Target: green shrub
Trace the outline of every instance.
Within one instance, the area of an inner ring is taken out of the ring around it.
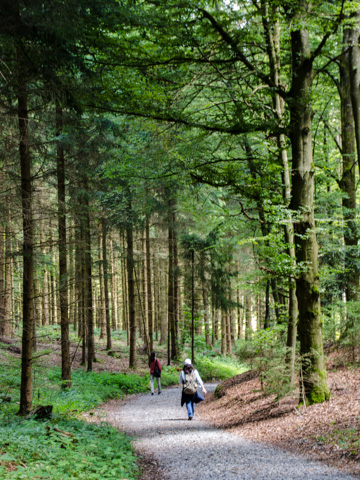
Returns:
[[[275,394],[277,398],[281,398],[294,390],[294,386],[291,380],[291,374],[290,369],[286,368],[287,360],[289,353],[289,349],[285,344],[286,325],[278,325],[270,329],[255,331],[251,339],[241,342],[237,350],[236,354],[240,361],[245,361],[249,364],[250,368],[259,371],[262,391],[267,394]]]

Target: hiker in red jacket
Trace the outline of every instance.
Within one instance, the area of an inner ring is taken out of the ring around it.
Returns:
[[[150,377],[151,387],[151,395],[154,395],[154,378],[156,378],[157,382],[158,392],[159,396],[161,392],[161,384],[160,380],[161,374],[161,366],[160,362],[156,357],[156,356],[155,352],[152,352],[149,358]]]

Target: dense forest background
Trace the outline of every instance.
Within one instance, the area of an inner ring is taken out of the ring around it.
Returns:
[[[202,338],[207,349],[220,342],[220,355],[238,354],[259,362],[269,383],[283,386],[282,395],[300,381],[300,399],[304,404],[319,403],[329,398],[322,344],[339,342],[351,352],[353,362],[358,362],[359,326],[358,186],[360,145],[359,9],[357,2],[257,1],[132,1],[66,0],[49,2],[6,0],[0,5],[0,107],[1,113],[0,334],[4,339],[22,334],[20,415],[28,414],[33,408],[33,366],[39,339],[48,325],[60,329],[63,388],[71,388],[70,334],[74,334],[89,373],[96,361],[95,335],[105,340],[108,352],[113,352],[113,335],[124,330],[129,348],[128,366],[135,369],[140,351],[149,354],[157,344],[166,346],[168,365],[179,359],[186,344],[196,362],[196,338]],[[264,360],[264,351],[272,352],[271,360]]]

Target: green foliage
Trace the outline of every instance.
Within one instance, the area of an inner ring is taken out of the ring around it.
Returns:
[[[267,394],[275,394],[277,398],[281,398],[295,389],[291,379],[290,371],[286,367],[287,358],[289,354],[289,350],[285,345],[284,337],[286,330],[286,325],[278,325],[273,328],[264,330],[259,330],[254,333],[251,340],[243,341],[237,350],[236,354],[241,361],[245,361],[249,363],[251,368],[259,372],[262,390]]]
[[[178,384],[179,376],[178,370],[177,367],[173,366],[165,366],[162,368],[161,379],[161,383],[162,387],[164,387]]]
[[[72,388],[63,390],[59,387],[58,389],[40,388],[40,396],[43,402],[54,404],[56,411],[63,413],[74,411],[82,412],[90,409],[102,403],[110,398],[116,398],[128,394],[145,392],[147,389],[147,379],[136,374],[115,373],[105,372],[86,372],[82,370],[76,370],[72,372]],[[57,382],[59,386],[61,382],[61,372],[58,368],[49,372],[49,380]]]
[[[356,457],[359,453],[360,449],[360,426],[358,425],[351,428],[337,428],[333,430],[329,433],[321,436],[316,437],[317,442],[325,443],[333,445],[343,450],[347,455]],[[357,417],[357,420],[360,420],[360,417]]]
[[[38,478],[50,478],[54,480],[79,479],[117,479],[122,478],[133,479],[137,478],[138,472],[136,464],[136,458],[132,451],[130,440],[115,429],[106,424],[97,425],[77,420],[55,420],[43,422],[13,418],[10,422],[0,422],[0,445],[6,445],[6,453],[0,449],[0,477],[12,480]]]
[[[196,359],[195,366],[198,370],[201,377],[203,381],[222,380],[238,375],[246,371],[247,367],[243,364],[239,363],[232,358],[228,357],[215,357],[211,358],[204,356],[198,356]]]

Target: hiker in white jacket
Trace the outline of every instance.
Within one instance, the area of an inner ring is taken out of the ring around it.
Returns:
[[[193,366],[190,359],[186,359],[184,362],[184,367],[180,374],[179,381],[183,388],[182,387],[181,407],[185,403],[187,408],[188,414],[188,420],[192,420],[194,416],[195,408],[195,404],[203,400],[203,397],[197,393],[197,387],[199,384],[205,396],[207,392],[203,382],[197,370]]]

